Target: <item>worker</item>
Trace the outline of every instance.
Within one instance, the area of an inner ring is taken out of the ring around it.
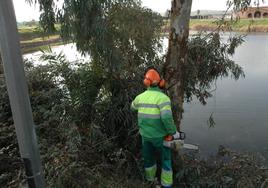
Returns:
[[[165,87],[165,82],[160,76],[159,72],[154,68],[150,68],[145,72],[143,84],[147,87],[146,91],[138,95],[131,104],[131,108],[138,111],[138,121],[139,131],[141,135],[142,139],[142,155],[144,160],[145,174],[145,178],[147,181],[154,182],[156,178],[157,165],[156,164],[156,153],[160,154],[161,162],[161,185],[166,188],[172,187],[173,181],[173,177],[171,157],[171,152],[170,148],[163,146],[164,137],[172,135],[175,139],[179,137],[179,133],[176,131],[176,127],[174,123],[172,114],[170,98],[160,90]]]

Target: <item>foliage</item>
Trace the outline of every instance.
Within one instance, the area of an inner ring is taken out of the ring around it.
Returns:
[[[34,67],[30,62],[26,62],[25,68],[29,89],[34,119],[38,136],[47,185],[54,187],[88,187],[107,184],[119,175],[124,174],[123,178],[131,174],[132,178],[141,177],[140,173],[136,174],[132,172],[141,167],[141,163],[137,161],[137,156],[132,154],[129,150],[138,147],[134,144],[127,148],[120,144],[119,137],[113,129],[109,131],[113,136],[105,133],[103,119],[106,111],[101,109],[108,109],[109,102],[104,98],[100,99],[102,95],[98,96],[94,84],[98,87],[99,83],[95,76],[89,76],[94,70],[94,75],[98,75],[92,66],[87,63],[82,64],[70,63],[61,55],[48,54],[42,57],[48,61],[47,65]],[[4,82],[1,82],[1,112],[0,116],[1,132],[1,159],[8,165],[1,165],[1,172],[4,172],[1,178],[1,185],[12,186],[18,186],[24,178],[22,164],[19,159],[18,147],[16,142],[14,128],[7,93]],[[129,140],[128,143],[137,141],[137,133],[129,137],[134,141]],[[89,116],[83,107],[88,105],[91,115]],[[99,180],[108,176],[112,177],[107,182]],[[110,169],[109,173],[113,171],[116,176],[107,175],[107,169]],[[124,144],[128,141],[121,140]]]
[[[106,12],[114,5],[119,4],[130,4],[133,2],[140,2],[136,0],[127,1],[125,0],[115,0],[111,1],[107,0],[91,0],[93,1],[81,0],[77,1],[73,0],[64,0],[62,8],[64,10],[68,9],[72,11],[79,11],[84,13],[85,14],[80,14],[75,16],[81,16],[88,19],[83,19],[83,24],[90,24],[86,26],[91,27],[89,26],[94,26],[96,20],[102,20],[103,16],[105,16]],[[43,0],[26,0],[28,3],[33,4],[39,4],[40,10],[42,12],[40,16],[40,23],[45,33],[53,33],[55,30],[55,25],[57,21],[57,15],[62,14],[58,9],[57,5],[57,1],[51,0],[41,1]],[[63,13],[68,15],[68,12]]]
[[[268,169],[260,164],[258,159],[256,155],[248,154],[240,154],[223,147],[224,146],[220,146],[217,156],[205,161],[197,158],[193,155],[189,155],[185,156],[183,166],[176,174],[176,183],[178,187],[205,187],[209,187],[213,188],[216,187],[245,188],[264,187],[268,186],[267,181],[268,173]]]
[[[45,33],[49,33],[50,34],[56,31],[55,27],[56,21],[55,8],[55,4],[54,0],[24,0],[27,2],[32,5],[33,4],[39,4],[39,9],[41,13],[40,16],[39,20],[40,19],[39,23],[41,24],[43,29]]]
[[[97,70],[88,63],[80,64],[73,64],[65,60],[63,56],[55,56],[52,54],[42,56],[44,60],[48,60],[50,67],[51,65],[50,71],[56,81],[57,84],[60,85],[63,93],[63,97],[61,100],[65,101],[64,109],[64,113],[59,116],[63,119],[60,123],[63,129],[59,129],[57,135],[61,135],[64,140],[60,145],[61,149],[62,150],[58,151],[60,156],[59,161],[55,161],[56,156],[53,154],[58,153],[52,150],[48,159],[56,162],[60,166],[52,165],[58,168],[51,168],[51,164],[47,166],[47,170],[52,171],[51,175],[58,174],[61,170],[66,173],[59,174],[59,180],[55,183],[64,186],[76,185],[77,182],[69,180],[68,176],[75,176],[76,173],[80,174],[83,169],[78,167],[81,166],[91,169],[93,165],[98,165],[108,160],[104,157],[112,154],[115,146],[111,143],[104,141],[107,139],[109,140],[113,138],[106,136],[105,131],[99,128],[104,128],[103,121],[105,110],[101,111],[97,110],[98,107],[106,108],[108,107],[103,105],[108,102],[100,101],[97,105],[95,104],[102,85],[102,78],[97,77],[99,74]],[[84,181],[90,184],[93,182],[87,182],[87,176],[93,176],[86,173],[93,173],[92,170],[84,172],[85,177]],[[97,147],[99,142],[103,142],[107,147]],[[69,171],[66,171],[65,166],[70,166]],[[85,184],[80,186],[85,188]],[[114,132],[111,129],[110,132]]]
[[[71,40],[76,43],[78,50],[85,54],[89,54],[92,59],[91,63],[95,69],[101,72],[100,84],[98,85],[102,92],[98,94],[97,102],[106,104],[107,108],[97,109],[103,111],[104,115],[98,122],[104,122],[104,129],[109,136],[120,135],[119,142],[123,145],[123,141],[129,136],[126,131],[130,126],[133,130],[135,126],[135,118],[129,108],[131,101],[137,93],[143,89],[141,84],[142,75],[145,69],[149,65],[158,64],[162,61],[158,54],[161,49],[160,40],[160,31],[162,23],[162,18],[157,14],[148,9],[141,8],[136,1],[100,1],[79,1],[75,3],[72,1],[65,1],[64,8],[60,14],[59,19],[62,27],[61,28],[62,35],[65,40]]]
[[[211,96],[212,87],[218,78],[227,77],[231,75],[235,80],[239,79],[240,77],[244,77],[244,73],[241,67],[229,58],[234,54],[236,48],[243,42],[243,36],[235,36],[229,37],[227,42],[222,40],[218,32],[214,32],[206,34],[202,33],[195,34],[189,39],[188,44],[188,63],[185,69],[186,73],[185,82],[185,93],[187,101],[192,101],[192,96],[196,96],[202,104],[206,104],[206,99]]]
[[[74,1],[66,1],[63,12],[60,16],[61,30],[63,39],[75,42],[79,51],[90,54],[95,63],[103,69],[107,69],[108,74],[124,74],[124,71],[134,68],[139,64],[155,61],[157,52],[160,46],[158,33],[162,24],[162,20],[160,16],[150,10],[142,8],[137,4],[131,1],[127,1],[127,3],[103,3],[103,4],[96,1],[88,2],[81,1],[74,4]]]
[[[84,76],[90,77],[95,76],[98,84],[94,94],[96,95],[100,89],[103,93],[98,94],[98,101],[104,97],[105,102],[109,104],[107,109],[103,109],[107,114],[99,121],[107,123],[105,127],[108,133],[112,133],[110,129],[122,130],[122,125],[133,127],[134,117],[127,115],[131,113],[129,110],[129,104],[138,91],[144,88],[136,81],[141,81],[143,72],[148,65],[158,64],[162,61],[158,54],[161,49],[160,40],[160,31],[162,23],[162,19],[160,15],[152,12],[151,10],[140,7],[140,2],[135,0],[129,1],[122,0],[108,1],[89,1],[81,0],[79,1],[67,0],[63,2],[63,7],[58,13],[58,19],[61,25],[61,35],[65,41],[72,41],[76,43],[78,50],[85,54],[89,54],[92,60],[91,63],[99,75],[88,74]],[[90,111],[90,104],[85,106],[80,106],[80,109],[85,111],[87,115]],[[67,82],[77,81],[74,77]],[[70,91],[71,96],[76,94]],[[81,72],[86,67],[81,67]],[[88,88],[91,83],[86,83]],[[81,117],[79,112],[77,117]]]
[[[266,0],[227,0],[227,5],[229,6],[233,6],[234,10],[246,10],[252,3],[256,6],[259,6],[261,2],[262,3],[266,2],[264,1]]]

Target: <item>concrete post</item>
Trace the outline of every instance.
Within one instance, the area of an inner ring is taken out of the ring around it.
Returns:
[[[28,184],[30,188],[44,188],[45,185],[40,158],[34,126],[31,107],[29,99],[28,90],[26,82],[20,46],[16,20],[15,15],[13,4],[12,0],[0,0],[0,48],[3,62],[6,81],[13,117],[14,122],[21,156],[24,162],[26,171],[27,179]]]

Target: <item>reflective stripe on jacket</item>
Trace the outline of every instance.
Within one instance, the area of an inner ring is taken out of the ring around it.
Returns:
[[[163,137],[169,134],[175,134],[176,130],[172,116],[171,105],[169,97],[162,92],[158,87],[149,87],[146,91],[137,96],[132,103],[131,108],[138,111],[138,122],[140,133],[143,137],[150,138],[156,138]]]

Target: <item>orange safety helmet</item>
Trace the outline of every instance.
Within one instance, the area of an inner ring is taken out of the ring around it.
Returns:
[[[144,77],[145,77],[143,81],[144,85],[147,87],[151,86],[152,85],[156,85],[154,86],[158,85],[160,88],[164,88],[165,86],[165,80],[163,79],[161,79],[160,75],[157,70],[153,68],[149,68],[146,72]]]

